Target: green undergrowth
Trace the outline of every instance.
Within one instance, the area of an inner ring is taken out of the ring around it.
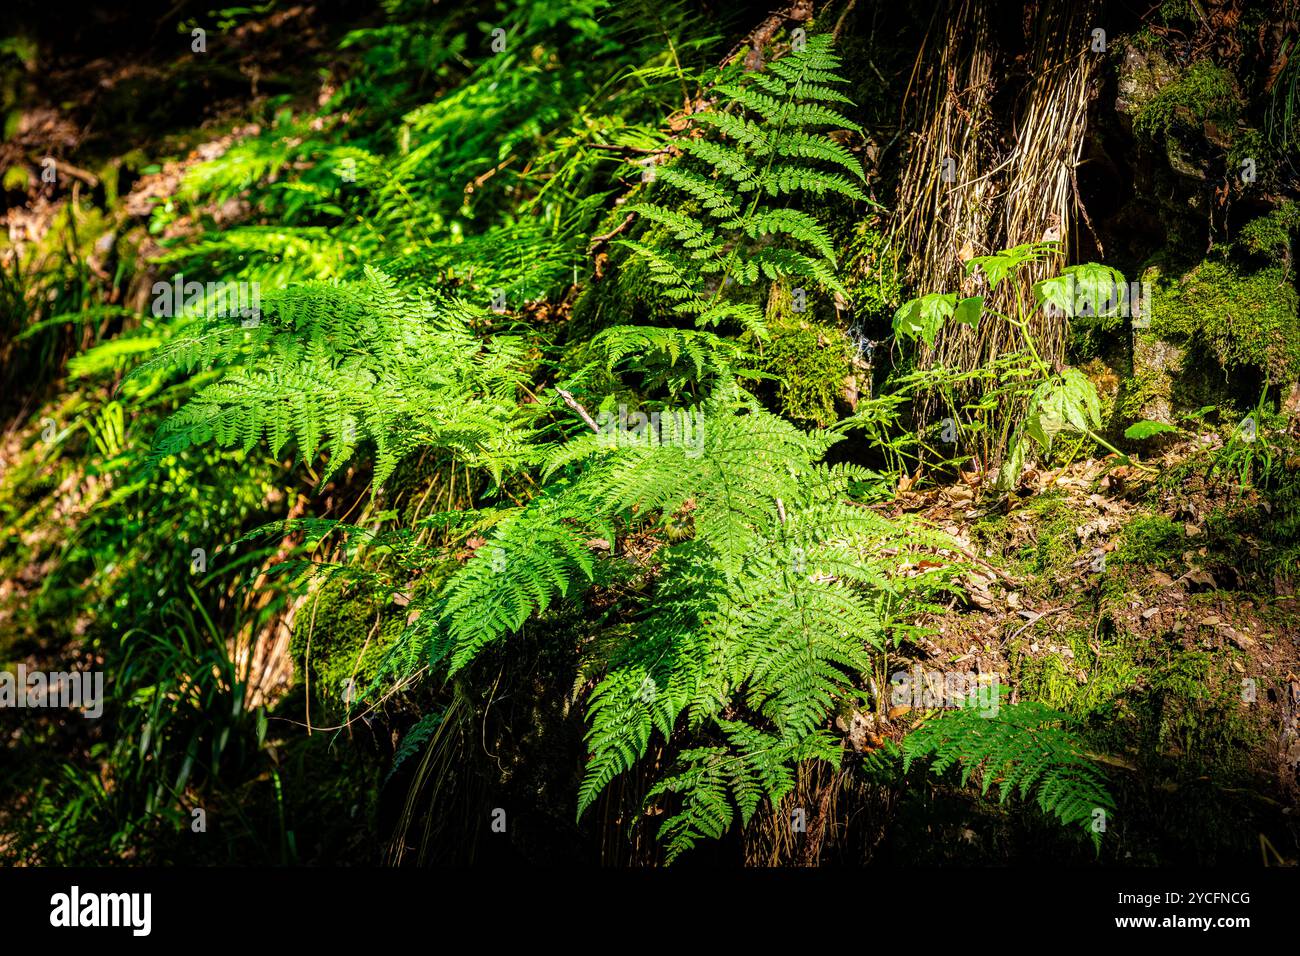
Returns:
[[[1212,834],[1198,854],[1239,858],[1252,818],[1232,803],[1261,767],[1258,713],[1233,702],[1233,681],[1253,660],[1199,630],[1132,623],[1161,575],[1212,571],[1187,606],[1208,617],[1214,590],[1253,597],[1295,556],[1297,483],[1278,387],[1300,367],[1290,252],[1297,226],[1294,203],[1248,219],[1231,248],[1157,257],[1155,329],[1184,353],[1163,379],[1125,374],[1122,317],[1073,315],[1071,367],[1044,360],[1024,330],[1037,301],[1011,317],[980,311],[964,288],[910,290],[887,238],[898,155],[894,89],[915,51],[877,48],[851,14],[780,25],[752,70],[727,51],[753,27],[744,13],[703,16],[686,5],[571,0],[448,9],[395,0],[329,41],[301,84],[268,77],[269,94],[91,164],[107,184],[54,214],[27,270],[5,275],[3,370],[34,388],[5,451],[0,659],[93,661],[119,680],[105,724],[84,728],[34,719],[11,744],[20,757],[59,752],[59,770],[4,779],[5,861],[59,863],[702,862],[793,857],[770,823],[828,779],[861,787],[841,819],[882,814],[879,860],[1181,860],[1168,820],[1193,799]],[[850,748],[835,719],[870,706],[865,679],[966,613],[997,613],[1015,695],[995,723],[963,713],[910,713],[870,755]],[[1169,486],[1097,504],[1114,486],[1032,488],[1034,475],[1077,459],[1159,447],[1119,439],[1150,398],[1167,397],[1182,433],[1210,425],[1182,413],[1230,395],[1213,437]],[[1147,145],[1176,138],[1190,153],[1207,120],[1233,127],[1250,112],[1229,72],[1202,59],[1145,105],[1136,124]],[[1027,348],[974,371],[925,369],[921,356],[943,322],[1012,322]],[[258,282],[258,316],[151,314],[153,281]],[[938,523],[908,513],[906,493],[1013,449],[1005,474],[952,508],[971,554]],[[1099,263],[1076,267],[1045,241],[979,256],[972,282],[994,286],[1030,263],[1057,264],[1090,282],[1117,274]],[[915,401],[929,389],[958,420],[959,443]],[[994,567],[992,611],[964,592],[983,563]],[[1257,444],[1239,438],[1237,420],[1264,388]],[[123,198],[139,177],[163,176],[150,203]],[[495,840],[489,814],[505,807],[510,835]],[[189,828],[192,809],[208,811],[208,840]],[[123,89],[102,104],[134,122]],[[1245,127],[1223,154],[1255,147]],[[189,96],[195,65],[173,73]],[[14,173],[7,190],[42,188]]]

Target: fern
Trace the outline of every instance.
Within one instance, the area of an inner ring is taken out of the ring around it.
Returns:
[[[802,282],[840,294],[834,235],[812,210],[830,200],[863,201],[861,163],[827,130],[853,130],[829,37],[815,37],[758,75],[725,74],[688,132],[671,143],[678,156],[636,206],[641,227],[616,240],[643,263],[672,311],[696,328],[617,325],[565,348],[560,369],[533,367],[552,350],[548,337],[509,335],[486,309],[485,290],[503,289],[511,308],[556,295],[576,279],[608,200],[608,147],[652,148],[663,140],[643,115],[689,78],[654,36],[618,65],[655,92],[617,116],[586,108],[607,96],[583,65],[562,64],[544,52],[553,21],[529,7],[506,20],[511,52],[477,63],[440,53],[438,71],[468,70],[466,81],[424,104],[404,98],[401,121],[350,143],[312,141],[300,123],[261,137],[189,180],[186,198],[253,196],[283,221],[215,232],[166,252],[163,262],[201,271],[204,264],[281,290],[265,296],[259,324],[201,317],[173,322],[161,352],[137,376],[193,372],[194,394],[162,425],[153,450],[154,462],[202,441],[326,460],[323,482],[370,445],[378,485],[412,452],[431,449],[496,479],[485,495],[510,494],[484,507],[484,481],[468,491],[473,508],[431,516],[404,530],[311,519],[281,525],[307,538],[302,550],[320,558],[325,535],[342,535],[341,563],[283,560],[279,572],[349,573],[372,595],[405,593],[405,627],[381,667],[384,675],[429,669],[460,680],[532,621],[626,570],[629,535],[657,543],[635,557],[644,580],[624,597],[618,618],[582,649],[590,758],[575,801],[579,817],[661,741],[667,768],[647,797],[667,809],[660,832],[670,860],[789,795],[800,762],[841,760],[830,719],[842,702],[861,699],[864,672],[904,633],[906,618],[952,584],[951,541],[907,519],[887,519],[851,499],[850,488],[873,477],[864,469],[822,461],[842,433],[802,430],[767,411],[740,387],[750,358],[717,328],[725,322],[762,333],[759,282]],[[629,394],[635,380],[641,407],[666,407],[692,396],[654,443],[611,445],[556,398],[562,386],[599,411]],[[436,731],[432,714],[410,729],[395,755],[394,770]],[[1041,768],[1015,781],[1042,784],[1052,807],[1076,813]],[[402,45],[413,38],[379,30],[348,42]],[[292,283],[322,273],[350,281]],[[343,186],[338,172],[345,162],[356,178]]]
[[[579,796],[580,815],[615,776],[631,768],[645,753],[654,729],[667,740],[683,717],[688,727],[721,729],[734,742],[741,733],[763,733],[779,743],[764,748],[768,762],[754,765],[728,787],[743,810],[751,805],[755,781],[766,781],[758,790],[775,803],[781,795],[774,769],[813,754],[832,759],[823,731],[838,701],[853,694],[855,676],[868,668],[868,649],[886,643],[881,601],[902,587],[929,588],[931,580],[904,585],[890,574],[905,554],[943,545],[943,536],[901,527],[843,499],[850,481],[863,476],[857,468],[817,464],[835,436],[806,434],[761,409],[745,405],[729,409],[719,397],[707,407],[705,453],[696,459],[673,445],[620,451],[586,472],[581,482],[599,487],[606,509],[623,515],[672,514],[688,508],[694,525],[694,539],[663,549],[658,589],[637,621],[635,636],[610,653],[608,671],[589,699],[591,760]],[[684,809],[690,820],[679,820],[665,831],[674,855],[721,822],[719,806],[712,798]],[[669,779],[657,793],[688,789],[692,801],[718,791],[710,757],[701,750],[691,770]],[[886,541],[894,553],[880,557]]]
[[[702,330],[617,325],[605,329],[586,343],[586,350],[599,356],[606,371],[612,372],[628,358],[636,359],[627,370],[644,373],[657,371],[665,375],[685,359],[694,380],[702,381],[711,376],[727,378],[739,371],[739,364],[745,357],[740,346],[733,340]],[[681,391],[686,382],[685,378],[663,381],[671,395]],[[655,359],[667,357],[667,369],[658,366]],[[646,386],[648,391],[661,382],[651,377]]]
[[[533,615],[545,611],[557,596],[565,596],[580,577],[591,578],[594,561],[585,543],[586,538],[566,522],[565,502],[543,499],[505,520],[464,569],[450,581],[440,608],[440,618],[445,626],[453,673],[474,658],[485,645],[505,633],[516,631]]]
[[[647,796],[651,799],[670,793],[681,795],[682,809],[664,820],[659,830],[669,864],[703,838],[720,838],[738,817],[742,826],[750,821],[765,798],[775,806],[795,787],[794,767],[801,762],[819,758],[838,768],[841,755],[839,744],[828,733],[816,734],[798,741],[783,740],[741,722],[719,721],[718,725],[728,744],[689,750],[680,755],[680,768],[657,783]]]
[[[885,518],[847,499],[848,487],[866,474],[851,466],[818,462],[839,435],[804,432],[770,413],[732,385],[679,418],[656,443],[612,447],[591,433],[544,451],[548,480],[531,503],[497,510],[483,544],[435,592],[411,601],[412,617],[393,660],[441,664],[452,675],[562,599],[575,599],[600,576],[598,541],[688,515],[693,534],[655,553],[656,581],[628,630],[615,630],[594,667],[603,673],[587,700],[591,757],[577,799],[580,816],[612,780],[644,758],[655,734],[669,741],[679,729],[720,742],[688,750],[652,793],[652,800],[681,795],[682,805],[663,824],[669,855],[674,858],[703,836],[717,835],[737,817],[748,821],[761,801],[780,802],[800,760],[839,761],[839,745],[829,733],[830,717],[841,700],[854,698],[873,649],[887,646],[891,605],[947,586],[943,571],[903,577],[897,571],[911,557],[951,545],[944,536]],[[704,437],[699,446],[678,439],[699,429]],[[412,545],[396,543],[399,563]],[[441,515],[439,525],[460,519]]]
[[[1023,800],[1033,794],[1041,811],[1055,816],[1064,824],[1085,827],[1098,850],[1103,830],[1096,825],[1097,812],[1114,813],[1115,804],[1107,789],[1105,775],[1086,754],[1077,740],[1059,726],[1065,716],[1038,702],[1028,701],[999,707],[995,717],[988,717],[975,706],[965,706],[922,724],[904,740],[904,771],[916,760],[931,758],[933,773],[940,774],[960,763],[962,786],[973,778],[978,779],[984,794],[996,783],[1001,801],[1005,803],[1014,792]]]
[[[429,740],[442,722],[445,714],[437,710],[424,715],[404,734],[394,753],[391,765],[384,781],[386,785],[399,768]]]
[[[259,323],[248,329],[237,319],[209,317],[195,320],[155,358],[132,374],[162,369],[220,369],[219,380],[202,388],[158,430],[152,460],[180,452],[191,444],[211,440],[248,451],[265,437],[277,456],[292,440],[304,462],[311,462],[324,446],[330,450],[326,479],[344,465],[364,440],[375,444],[375,484],[381,484],[407,452],[417,447],[445,447],[470,465],[487,468],[495,475],[523,460],[527,453],[516,420],[515,390],[521,377],[522,345],[508,335],[481,341],[470,325],[485,314],[453,299],[414,298],[402,292],[383,274],[370,269],[361,283],[307,283],[268,296]]]
[[[835,273],[837,263],[831,236],[814,215],[786,205],[774,205],[800,193],[817,199],[831,193],[863,201],[861,164],[845,149],[819,130],[826,127],[857,131],[856,125],[826,103],[849,103],[833,86],[842,82],[829,35],[810,37],[803,49],[771,64],[771,73],[755,76],[751,84],[723,83],[713,87],[721,105],[693,117],[697,124],[719,134],[714,138],[682,138],[678,143],[684,159],[657,172],[657,180],[685,197],[686,204],[644,201],[629,208],[646,222],[660,228],[672,241],[661,245],[644,238],[618,240],[644,262],[675,314],[692,317],[700,328],[731,320],[760,335],[764,329],[761,308],[730,295],[730,285],[752,286],[762,277],[772,281],[797,279],[846,295]],[[810,159],[839,166],[844,172],[809,165]]]

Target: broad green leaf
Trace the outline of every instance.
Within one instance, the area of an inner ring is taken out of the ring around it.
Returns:
[[[1040,261],[1053,247],[1053,243],[1027,243],[986,256],[974,257],[966,264],[967,274],[972,275],[977,268],[983,271],[989,283],[990,288],[994,288],[1005,278],[1026,263]]]
[[[1158,434],[1179,431],[1176,427],[1165,423],[1156,421],[1144,420],[1130,426],[1124,431],[1124,436],[1131,440],[1142,440]]]
[[[1041,384],[1031,396],[1025,427],[1026,433],[1037,441],[1044,451],[1049,451],[1054,437],[1067,427],[1085,434],[1100,427],[1100,401],[1092,382],[1078,369],[1066,369],[1063,373]]]
[[[957,301],[957,293],[931,293],[906,303],[897,310],[893,319],[893,326],[895,333],[913,339],[920,337],[927,345],[932,346],[946,319],[953,316]]]
[[[978,296],[961,299],[957,304],[952,316],[954,322],[965,324],[973,328],[977,327],[983,310],[983,298]]]
[[[1052,305],[1071,318],[1083,315],[1109,316],[1117,314],[1122,304],[1125,280],[1123,274],[1110,267],[1095,262],[1064,268],[1060,275],[1035,283],[1034,292],[1039,305]]]

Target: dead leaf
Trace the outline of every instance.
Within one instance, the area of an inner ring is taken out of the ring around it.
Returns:
[[[1256,643],[1253,639],[1241,633],[1229,625],[1226,624],[1219,627],[1219,631],[1230,640],[1239,648],[1246,651]]]

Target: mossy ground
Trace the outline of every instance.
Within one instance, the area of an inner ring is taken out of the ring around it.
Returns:
[[[1296,766],[1276,758],[1285,737],[1285,711],[1279,708],[1300,665],[1300,610],[1277,566],[1250,565],[1240,534],[1259,534],[1248,517],[1227,528],[1212,501],[1222,500],[1222,488],[1204,484],[1224,446],[1184,442],[1163,455],[1179,465],[1139,481],[1110,479],[1108,469],[1086,461],[1040,477],[1039,491],[1004,508],[972,509],[954,526],[995,572],[976,566],[972,592],[982,596],[965,613],[936,616],[933,645],[920,644],[929,666],[966,668],[998,673],[1021,700],[1039,700],[1069,715],[1109,773],[1120,807],[1103,855],[1112,861],[1142,864],[1171,860],[1192,864],[1259,861],[1261,833],[1273,847],[1294,839],[1296,823],[1281,812],[1300,784]],[[913,811],[967,821],[953,836],[975,859],[1002,851],[1034,829],[1023,808],[984,807],[972,817],[959,792],[941,787]],[[1054,852],[1085,863],[1092,849],[1043,833]],[[939,524],[953,520],[952,495],[937,489],[928,511]],[[1251,508],[1248,491],[1240,507]]]

